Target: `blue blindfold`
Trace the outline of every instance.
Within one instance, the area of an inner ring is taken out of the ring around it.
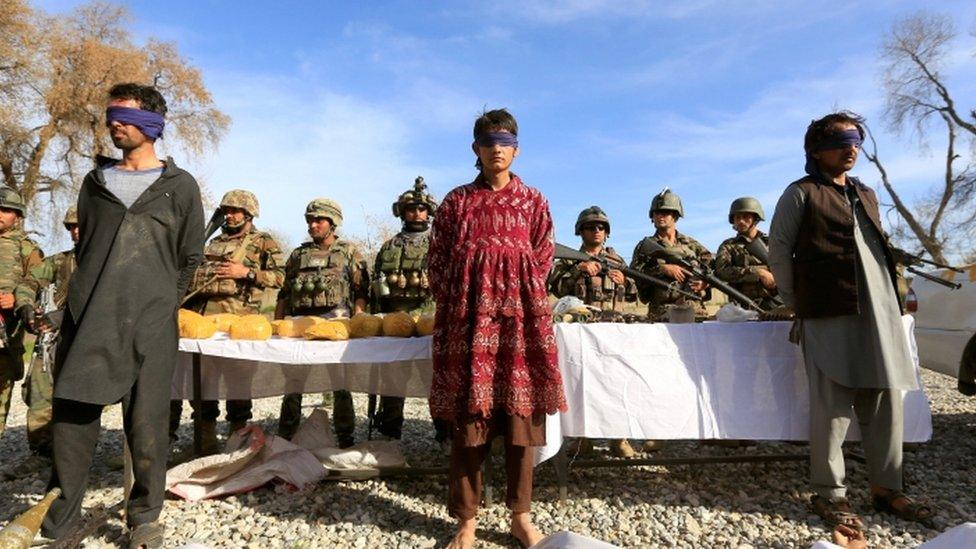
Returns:
[[[812,153],[826,150],[837,149],[844,149],[852,145],[860,148],[863,142],[860,132],[856,129],[837,132],[826,136],[824,140],[812,147],[806,154],[805,172],[813,176],[819,176],[819,169],[816,160],[812,157]]]
[[[517,136],[509,132],[491,132],[480,135],[475,141],[476,144],[481,147],[491,147],[495,145],[515,147],[518,147],[518,143]]]
[[[164,117],[157,113],[136,108],[116,106],[109,106],[106,112],[106,123],[109,125],[114,122],[136,126],[146,137],[154,139],[161,138],[165,125]]]

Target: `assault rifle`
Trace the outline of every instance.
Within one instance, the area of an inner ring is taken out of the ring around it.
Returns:
[[[222,208],[218,207],[213,213],[205,229],[205,233],[204,242],[208,241],[211,237],[221,226],[224,222],[224,216]]]
[[[40,317],[48,325],[48,329],[44,331],[39,340],[38,351],[42,360],[42,371],[53,377],[54,348],[57,337],[56,330],[51,324],[50,319],[51,314],[58,310],[55,300],[56,285],[52,283],[41,290],[39,308],[41,313]]]
[[[930,265],[938,268],[947,269],[959,273],[965,273],[963,269],[923,258],[901,249],[892,247],[892,253],[896,262],[904,264],[907,271],[915,275],[951,289],[959,289],[962,284],[946,280],[937,276],[916,269],[913,265]]]
[[[679,256],[663,247],[652,239],[648,238],[643,241],[642,247],[643,251],[652,257],[662,259],[667,263],[679,266],[689,272],[695,277],[701,279],[725,293],[728,297],[746,308],[759,312],[764,312],[764,309],[749,298],[712,274],[707,268],[696,261],[692,261]]]
[[[626,275],[658,286],[662,288],[676,292],[688,299],[698,301],[702,301],[702,297],[695,294],[681,289],[677,283],[670,283],[664,280],[646,274],[613,260],[590,255],[561,244],[555,243],[555,258],[570,261],[586,262],[587,261],[595,261],[599,263],[606,269],[615,269],[620,271]]]
[[[750,240],[745,247],[747,251],[757,258],[768,268],[769,263],[768,248],[765,242],[757,235],[757,237]],[[785,305],[781,298],[778,296],[774,295],[767,290],[766,292],[770,299],[777,308]]]

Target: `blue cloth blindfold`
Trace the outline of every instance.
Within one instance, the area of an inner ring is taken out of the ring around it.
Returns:
[[[805,172],[812,176],[819,176],[819,168],[816,159],[812,158],[812,153],[826,150],[837,149],[843,149],[852,145],[860,148],[863,142],[860,132],[856,129],[846,130],[828,135],[825,139],[807,151],[806,156]]]
[[[481,147],[491,147],[495,145],[515,147],[518,147],[518,143],[517,136],[509,132],[490,132],[480,135],[475,141],[476,144]]]
[[[109,125],[114,122],[136,126],[146,137],[153,139],[161,138],[165,125],[164,117],[157,113],[136,108],[116,106],[109,106],[106,111],[106,123]]]

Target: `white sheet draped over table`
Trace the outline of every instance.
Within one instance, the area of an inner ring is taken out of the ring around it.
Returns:
[[[808,386],[799,348],[787,341],[789,322],[707,323],[693,324],[558,324],[556,331],[560,365],[570,411],[550,418],[547,422],[548,446],[537,451],[538,462],[554,455],[563,436],[584,436],[593,438],[806,440],[808,436]],[[180,364],[174,377],[173,398],[192,397],[191,353],[201,353],[204,399],[255,398],[295,392],[317,392],[336,389],[425,398],[431,380],[430,337],[417,338],[374,338],[335,342],[276,339],[265,341],[235,341],[224,338],[180,341]],[[905,442],[920,442],[931,438],[931,420],[927,398],[921,390],[908,392],[905,397]],[[905,330],[911,336],[914,317],[904,316]],[[918,365],[914,338],[909,336],[916,372]],[[854,424],[852,438],[858,437]]]

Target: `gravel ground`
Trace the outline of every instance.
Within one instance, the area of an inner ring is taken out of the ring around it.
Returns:
[[[571,470],[568,501],[558,502],[553,467],[543,466],[537,471],[534,510],[535,522],[543,533],[568,530],[628,547],[670,546],[685,547],[805,547],[830,534],[807,507],[806,462],[588,469]],[[193,541],[213,546],[242,547],[442,547],[453,533],[453,522],[445,512],[446,484],[441,476],[339,483],[325,482],[298,494],[270,486],[245,495],[192,504],[169,498],[162,516],[167,526],[167,546]],[[870,509],[864,466],[849,463],[849,496],[866,520],[871,547],[912,547],[948,528],[976,517],[976,474],[970,462],[976,454],[974,401],[957,393],[953,379],[924,370],[923,376],[933,408],[934,440],[906,453],[906,490],[911,494],[926,497],[937,507],[936,531],[875,513]],[[114,406],[103,417],[104,434],[98,450],[85,506],[116,503],[121,497],[121,474],[104,467],[104,458],[121,450],[121,416]],[[446,465],[433,440],[424,399],[407,399],[404,451],[411,464]],[[0,502],[0,522],[4,523],[39,499],[46,483],[46,473],[0,484],[0,490],[10,495]],[[805,447],[778,443],[762,443],[751,447],[732,449],[676,441],[656,455],[666,457],[727,454],[802,453]],[[498,502],[480,513],[479,547],[517,547],[508,533],[507,510]],[[24,405],[17,398],[0,444],[0,461],[6,466],[26,455]],[[125,541],[121,521],[113,519],[85,543],[87,547],[113,546]],[[280,398],[256,400],[255,417],[268,432],[274,429]],[[365,439],[365,396],[356,394],[358,440]],[[184,442],[192,438],[189,410],[185,407],[181,437]],[[502,475],[495,479],[496,495],[504,491]],[[305,396],[307,409],[314,397]]]

